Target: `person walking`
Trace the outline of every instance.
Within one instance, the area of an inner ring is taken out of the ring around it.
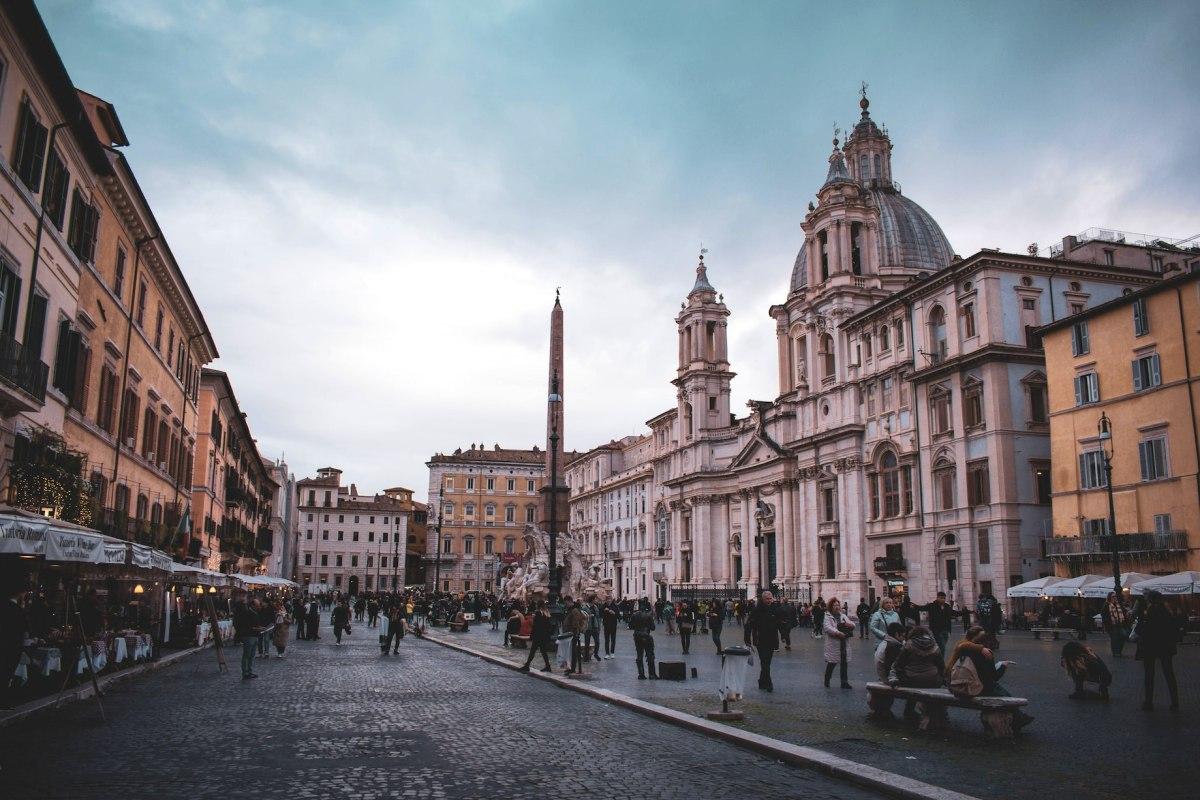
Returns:
[[[379,611],[380,607],[378,601],[373,598],[367,602],[368,627],[377,627]]]
[[[397,655],[400,642],[403,637],[406,623],[404,607],[402,603],[397,602],[388,609],[384,621],[386,629],[383,633],[383,642],[382,646],[383,654],[386,656],[390,647],[393,655]]]
[[[331,617],[331,622],[333,626],[336,644],[340,646],[342,639],[343,632],[348,634],[350,630],[351,613],[348,601],[342,600],[333,610]]]
[[[1179,700],[1177,682],[1173,664],[1182,630],[1181,620],[1166,605],[1162,594],[1156,591],[1146,592],[1146,607],[1137,619],[1133,628],[1137,646],[1135,658],[1143,663],[1144,683],[1144,695],[1143,710],[1153,710],[1153,702],[1156,664],[1160,665],[1167,685],[1171,710],[1179,710]]]
[[[691,636],[696,624],[696,615],[687,602],[682,602],[678,616],[679,633],[682,647],[682,654],[689,655]]]
[[[989,634],[996,635],[999,631],[1002,614],[999,603],[990,592],[981,595],[976,604],[976,612],[978,623]]]
[[[536,654],[540,652],[544,662],[543,672],[552,672],[549,654],[552,645],[551,640],[553,623],[548,610],[544,601],[540,601],[532,616],[532,624],[529,645],[529,652],[525,663],[519,670],[523,672],[529,672],[531,664]]]
[[[1111,654],[1115,658],[1121,657],[1128,634],[1128,614],[1118,601],[1116,593],[1110,591],[1101,610],[1102,626],[1109,637]]]
[[[615,657],[615,651],[618,625],[620,620],[620,613],[615,601],[611,600],[602,608],[602,622],[604,638],[604,658],[611,660]]]
[[[723,650],[721,642],[721,636],[726,612],[719,603],[714,603],[710,609],[708,616],[708,625],[717,654],[720,655]]]
[[[297,641],[307,639],[306,626],[306,607],[302,598],[296,597],[292,604],[292,612],[296,627],[296,637]]]
[[[269,658],[270,640],[275,620],[275,610],[271,605],[256,597],[252,599],[251,604],[258,618],[259,636],[257,651],[259,658]]]
[[[252,672],[255,655],[259,640],[260,628],[257,615],[254,609],[246,602],[239,602],[235,607],[233,618],[235,636],[242,643],[241,671],[243,680],[259,677]]]
[[[871,615],[868,628],[876,644],[886,639],[888,627],[894,623],[899,623],[902,627],[906,627],[905,622],[895,609],[893,598],[885,597],[881,601],[880,608]]]
[[[840,684],[842,689],[853,688],[848,681],[848,668],[849,656],[847,640],[853,636],[856,628],[857,617],[843,613],[840,601],[836,598],[830,598],[823,623],[823,632],[825,636],[824,655],[826,665],[824,677],[824,686],[828,689],[835,665],[839,667]],[[883,634],[886,639],[886,626]]]
[[[585,650],[590,644],[592,648],[592,660],[597,661],[602,660],[600,639],[601,619],[600,610],[592,596],[583,605],[582,610],[587,616],[587,624],[585,629],[583,642]]]
[[[676,610],[674,602],[666,601],[663,606],[662,616],[666,629],[667,636],[674,636],[676,632]]]
[[[787,651],[791,651],[791,630],[796,626],[798,618],[797,610],[790,600],[785,598],[779,605],[778,612],[780,637]]]
[[[860,601],[856,609],[856,613],[859,620],[859,628],[860,638],[864,639],[868,638],[868,630],[870,619],[872,615],[871,608],[864,598],[860,597]]]
[[[563,630],[572,635],[570,655],[570,666],[566,672],[567,676],[582,672],[582,654],[581,639],[587,629],[588,622],[587,615],[583,610],[581,602],[577,599],[572,602],[567,598],[569,609],[563,621]]]
[[[307,610],[307,615],[305,627],[306,633],[306,638],[311,641],[320,640],[319,633],[320,606],[317,599],[312,599]]]
[[[648,670],[650,679],[657,679],[653,633],[655,626],[654,616],[648,602],[643,600],[638,611],[634,613],[630,619],[635,647],[638,679],[646,679]],[[645,660],[645,669],[642,665]]]
[[[929,614],[929,628],[943,659],[945,658],[953,618],[957,613],[947,601],[945,592],[939,591],[934,602],[918,607]]]
[[[773,656],[779,645],[779,615],[772,591],[767,591],[762,594],[759,602],[750,615],[747,625],[753,644],[759,655],[760,669],[758,689],[768,692],[773,692],[773,682],[771,674],[771,664]]]
[[[272,642],[276,650],[276,659],[283,659],[289,637],[292,618],[283,602],[276,604],[275,610],[274,629],[271,634]]]
[[[819,638],[823,636],[824,626],[824,619],[826,612],[826,603],[822,597],[818,596],[817,600],[814,602],[812,610],[813,634],[813,638]]]

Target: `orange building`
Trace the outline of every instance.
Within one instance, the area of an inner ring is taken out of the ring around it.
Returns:
[[[1105,574],[1111,550],[1106,453],[1111,456],[1113,503],[1123,569],[1162,574],[1200,567],[1200,423],[1200,250],[1173,253],[1178,270],[1193,269],[1074,315],[1041,329],[1045,349],[1050,410],[1053,536],[1046,549],[1059,575]],[[1102,438],[1099,425],[1102,414],[1109,420],[1109,438]]]

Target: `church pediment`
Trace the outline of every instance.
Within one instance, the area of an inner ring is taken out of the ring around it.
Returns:
[[[758,433],[749,440],[731,463],[731,468],[735,468],[758,462],[769,462],[789,455],[787,450],[763,433]]]

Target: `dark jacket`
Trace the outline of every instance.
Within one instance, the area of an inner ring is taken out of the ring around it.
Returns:
[[[932,632],[948,632],[951,630],[953,617],[957,616],[957,612],[947,603],[939,603],[935,601],[926,605],[920,607],[920,610],[926,611],[929,615],[929,627]]]
[[[648,637],[655,628],[653,612],[649,609],[643,609],[634,613],[630,620],[630,624],[634,632],[635,637]]]
[[[1164,604],[1151,604],[1139,617],[1133,628],[1138,638],[1135,659],[1140,660],[1175,655],[1183,627],[1181,619],[1171,612]]]
[[[984,646],[974,642],[963,644],[963,654],[972,660],[983,686],[983,696],[991,695],[1005,672],[1005,667],[997,667],[994,660],[994,653],[992,658],[988,658],[983,654]]]
[[[778,647],[779,641],[779,628],[781,620],[777,604],[773,603],[769,604],[759,603],[752,612],[748,622],[749,626],[753,632],[753,641],[759,647]]]
[[[620,613],[615,604],[610,603],[604,606],[602,612],[602,619],[603,627],[606,632],[613,633],[616,631],[620,617]]]
[[[244,603],[237,606],[234,612],[233,619],[235,634],[238,638],[243,638],[251,636],[256,636],[259,632],[258,618],[253,609],[247,604]]]
[[[944,663],[936,641],[930,635],[922,635],[906,641],[892,665],[889,675],[889,682],[909,687],[932,688],[941,687],[944,683]]]
[[[553,629],[553,622],[549,614],[542,611],[533,613],[531,636],[531,641],[539,643],[550,641]]]

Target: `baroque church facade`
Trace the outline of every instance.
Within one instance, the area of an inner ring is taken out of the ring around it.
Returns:
[[[864,95],[859,120],[843,142],[834,140],[827,176],[800,225],[803,235],[785,301],[768,309],[777,333],[778,395],[771,401],[750,401],[750,414],[738,419],[730,410],[732,371],[727,345],[728,310],[701,257],[694,284],[679,313],[675,406],[649,420],[649,434],[612,441],[574,459],[565,471],[571,499],[570,531],[622,596],[752,595],[770,586],[796,599],[909,594],[923,603],[941,589],[963,604],[988,591],[1003,599],[1006,587],[1053,571],[1043,557],[1043,539],[1051,535],[1049,435],[1044,358],[1029,330],[1159,279],[1152,265],[1121,249],[1117,257],[1065,247],[1048,258],[987,250],[959,259],[938,223],[893,180],[891,137],[873,121]]]

